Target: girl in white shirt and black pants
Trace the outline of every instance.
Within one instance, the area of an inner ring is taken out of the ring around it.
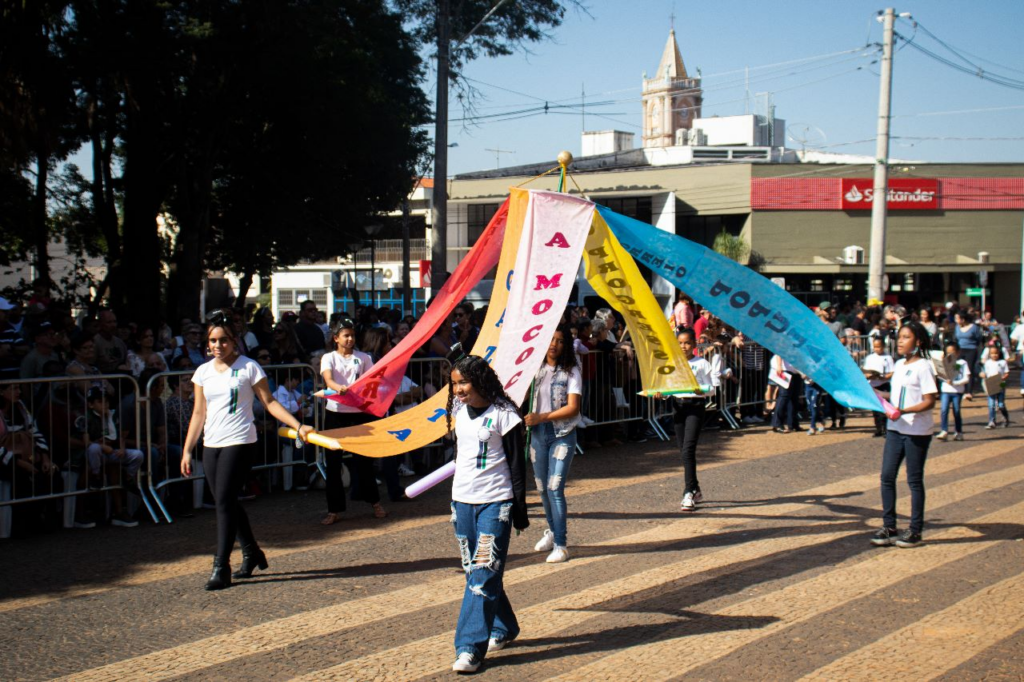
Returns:
[[[931,362],[927,358],[930,337],[919,322],[911,321],[901,326],[897,338],[897,353],[902,358],[895,363],[890,384],[890,402],[901,412],[895,420],[889,419],[883,456],[881,476],[881,493],[883,509],[883,528],[872,537],[872,544],[879,546],[895,545],[902,548],[910,548],[921,544],[924,517],[925,491],[923,479],[924,467],[933,431],[933,410],[938,392]],[[896,523],[896,480],[900,466],[906,460],[907,482],[911,492],[911,515],[909,529],[898,534]]]
[[[503,577],[512,529],[523,530],[529,526],[525,497],[524,426],[515,406],[506,395],[496,374],[482,357],[468,356],[459,360],[452,369],[447,408],[449,429],[454,421],[456,444],[456,467],[452,489],[451,517],[466,577],[466,586],[455,634],[456,659],[452,669],[457,672],[476,672],[488,652],[502,649],[519,635],[520,627],[503,587]]]
[[[681,511],[692,513],[703,499],[697,475],[696,450],[706,414],[706,401],[707,395],[698,388],[693,397],[674,397],[674,428],[678,446],[682,454],[684,470],[684,495],[681,502]],[[700,356],[694,357],[693,353],[697,346],[696,333],[691,329],[683,329],[678,332],[677,338],[684,357],[689,358],[689,363],[698,385],[712,386],[712,394],[720,385],[720,372],[706,359]],[[662,398],[661,393],[655,393],[654,398]]]
[[[327,387],[341,394],[345,393],[350,385],[374,366],[370,356],[356,349],[355,325],[352,320],[345,318],[336,321],[330,331],[336,349],[321,357],[321,374]],[[352,497],[371,504],[377,519],[388,516],[380,503],[380,496],[371,458],[353,453],[350,461]],[[345,490],[342,480],[342,452],[326,450],[324,455],[326,471],[326,493],[328,512],[321,524],[330,525],[339,521],[346,508]],[[374,416],[360,411],[356,408],[334,401],[326,401],[325,430],[337,429],[367,423],[374,420]]]
[[[204,437],[203,462],[205,474],[216,503],[217,527],[217,545],[212,576],[205,586],[207,590],[217,590],[230,586],[232,578],[248,578],[256,568],[268,568],[266,556],[257,544],[246,513],[238,501],[238,491],[248,476],[257,446],[257,431],[252,410],[254,397],[258,397],[272,416],[297,430],[304,441],[313,430],[311,426],[302,424],[271,396],[266,375],[257,362],[239,354],[235,333],[225,316],[214,319],[207,333],[207,341],[213,359],[201,365],[191,378],[195,386],[194,407],[181,459],[181,472],[186,478],[192,474],[192,453],[202,432]],[[238,571],[232,575],[229,560],[236,536],[242,548],[243,561]]]

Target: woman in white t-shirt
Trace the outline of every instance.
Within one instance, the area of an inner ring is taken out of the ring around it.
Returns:
[[[909,321],[900,328],[897,338],[897,353],[902,358],[895,363],[891,380],[889,398],[896,409],[895,419],[889,419],[881,472],[881,493],[883,509],[883,528],[874,534],[871,541],[876,546],[895,545],[902,548],[911,548],[920,544],[924,518],[925,489],[923,479],[924,467],[933,431],[933,412],[938,392],[931,362],[927,358],[929,339],[927,333],[918,321]],[[911,515],[909,529],[898,534],[896,523],[896,480],[900,466],[906,459],[907,480],[911,493]]]
[[[356,349],[355,323],[349,319],[343,318],[335,321],[331,330],[331,337],[336,349],[322,356],[320,365],[321,373],[326,386],[340,394],[346,393],[349,386],[373,367],[373,360],[369,355]],[[352,453],[350,461],[352,498],[370,503],[377,518],[383,518],[388,515],[380,504],[380,496],[371,458]],[[326,526],[336,523],[346,509],[345,489],[342,480],[342,451],[326,450],[324,456],[326,471],[326,493],[328,512],[321,523]],[[376,418],[372,415],[362,412],[357,408],[334,401],[326,400],[325,430],[338,429],[368,423]]]
[[[576,428],[579,422],[582,387],[581,370],[577,364],[570,331],[566,325],[560,325],[554,333],[543,363],[534,378],[531,400],[531,411],[525,416],[525,423],[530,429],[530,456],[548,527],[535,547],[536,551],[551,552],[545,561],[555,563],[568,561],[567,543],[565,486],[576,445]]]
[[[505,393],[497,376],[485,360],[476,356],[465,356],[452,367],[447,406],[447,421],[450,430],[454,419],[456,446],[455,470],[452,489],[452,519],[466,577],[466,586],[455,634],[456,659],[452,669],[457,672],[476,672],[488,652],[500,650],[517,637],[521,629],[503,587],[503,575],[513,527],[521,531],[529,526],[525,497],[524,427],[515,406]]]
[[[246,513],[238,501],[238,491],[247,478],[255,455],[257,432],[252,409],[254,397],[258,397],[269,413],[283,423],[296,429],[304,441],[314,429],[303,424],[272,397],[264,371],[254,360],[240,355],[235,334],[229,321],[223,315],[214,317],[207,332],[207,343],[213,359],[197,368],[192,378],[195,385],[194,407],[181,460],[181,474],[187,478],[192,472],[192,453],[202,432],[204,438],[203,468],[216,504],[217,524],[217,545],[212,575],[205,587],[208,591],[229,587],[233,578],[249,578],[257,567],[264,570],[268,567],[266,556],[257,544]],[[242,548],[243,561],[237,572],[232,575],[229,560],[236,536]]]

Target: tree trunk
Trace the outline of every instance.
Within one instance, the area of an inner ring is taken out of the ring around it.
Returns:
[[[35,193],[32,214],[32,230],[35,253],[35,277],[46,282],[48,287],[51,282],[48,249],[49,235],[47,209],[46,201],[49,166],[49,151],[40,148],[37,152],[36,162],[37,168]]]
[[[244,310],[248,292],[253,282],[254,276],[254,272],[247,270],[243,275],[239,282],[239,289],[235,303],[235,308]]]

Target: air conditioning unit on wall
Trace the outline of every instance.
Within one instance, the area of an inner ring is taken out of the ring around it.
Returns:
[[[844,264],[855,265],[860,265],[864,264],[864,249],[858,246],[852,245],[854,246],[848,246],[843,249],[843,255],[842,259]]]

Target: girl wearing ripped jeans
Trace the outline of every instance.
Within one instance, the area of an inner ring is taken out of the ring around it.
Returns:
[[[452,669],[463,674],[477,671],[487,653],[502,649],[519,635],[519,625],[503,587],[503,576],[512,527],[520,531],[529,526],[525,498],[524,428],[516,407],[505,393],[496,374],[482,357],[466,356],[457,362],[452,369],[447,408],[449,429],[453,419],[456,442],[456,466],[452,489],[452,519],[466,577],[466,586],[455,634],[456,659]]]

